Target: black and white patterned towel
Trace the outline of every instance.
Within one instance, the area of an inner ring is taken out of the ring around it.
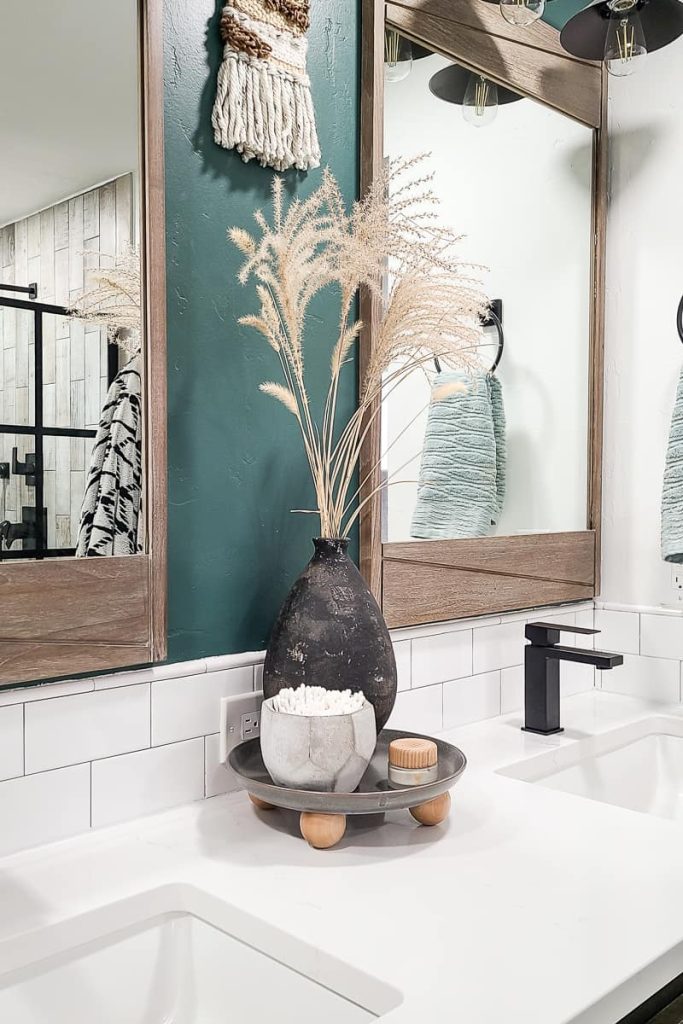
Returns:
[[[142,417],[140,356],[136,355],[121,369],[110,387],[103,410],[93,450],[81,512],[76,557],[131,555],[140,551],[138,535],[141,503],[142,469]]]

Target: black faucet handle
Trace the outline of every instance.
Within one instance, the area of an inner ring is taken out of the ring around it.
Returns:
[[[559,643],[561,632],[569,632],[582,635],[595,635],[601,631],[592,628],[544,622],[531,622],[526,625],[525,630],[525,637],[533,644],[541,646],[550,646]]]

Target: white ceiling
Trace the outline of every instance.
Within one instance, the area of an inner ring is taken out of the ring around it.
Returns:
[[[2,0],[0,16],[0,225],[10,223],[121,174],[138,169],[138,51],[137,0]]]

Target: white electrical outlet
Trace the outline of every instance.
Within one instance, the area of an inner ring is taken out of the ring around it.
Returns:
[[[671,569],[671,582],[672,588],[675,592],[677,601],[683,602],[683,564],[674,564]]]
[[[220,757],[221,763],[225,763],[229,753],[236,745],[246,740],[257,737],[260,732],[260,711],[263,698],[263,691],[254,692],[231,697],[223,698],[221,702],[220,747]]]

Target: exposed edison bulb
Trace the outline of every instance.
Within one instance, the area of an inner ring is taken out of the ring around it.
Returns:
[[[646,43],[641,20],[636,4],[636,0],[610,0],[608,6],[610,10],[604,56],[608,72],[614,76],[623,77],[632,74],[640,64],[647,53]]]
[[[545,0],[500,0],[500,6],[501,14],[507,22],[518,27],[526,27],[542,17],[545,7]]]
[[[472,73],[469,78],[463,101],[463,117],[466,122],[476,127],[482,127],[488,125],[495,119],[498,109],[498,89],[495,83],[478,74]]]
[[[393,29],[385,29],[385,81],[392,83],[398,82],[408,77],[412,69],[412,44]]]

